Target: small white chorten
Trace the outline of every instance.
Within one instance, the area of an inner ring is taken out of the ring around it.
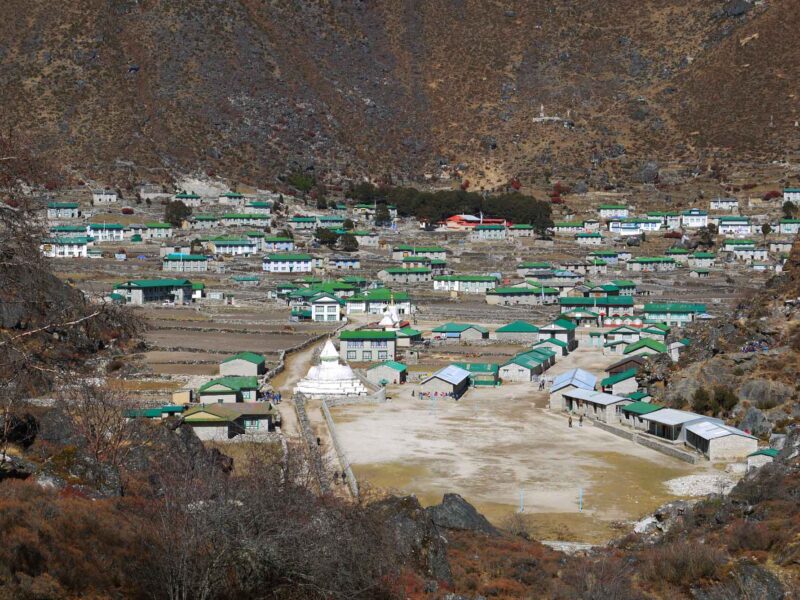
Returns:
[[[383,317],[378,325],[386,331],[398,330],[401,322],[397,309],[394,304],[392,304],[386,308],[383,314]]]
[[[339,355],[332,342],[328,338],[320,354],[320,364],[310,368],[306,377],[296,384],[295,391],[312,398],[330,396],[361,396],[370,393],[367,388],[348,365],[339,363]]]

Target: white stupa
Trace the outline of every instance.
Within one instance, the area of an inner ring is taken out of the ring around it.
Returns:
[[[378,325],[386,331],[398,330],[401,322],[396,306],[393,303],[384,310],[383,317]]]
[[[339,363],[339,355],[332,342],[328,338],[320,354],[320,364],[310,368],[306,377],[298,382],[295,391],[303,394],[310,398],[330,396],[358,396],[367,395],[369,391],[364,384],[355,374],[350,366]]]

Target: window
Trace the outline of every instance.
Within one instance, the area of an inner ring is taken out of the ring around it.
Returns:
[[[378,359],[381,360],[386,360],[388,357],[388,353],[385,351],[379,351],[378,354]]]
[[[371,360],[372,360],[372,352],[370,351],[363,351],[362,354],[362,359],[366,361]]]
[[[260,420],[246,420],[244,421],[245,429],[250,430],[259,429],[260,425]]]
[[[347,359],[350,360],[355,360],[356,358],[356,352],[354,351],[348,351],[347,354]]]

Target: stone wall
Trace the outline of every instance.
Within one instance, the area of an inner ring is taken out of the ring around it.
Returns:
[[[347,483],[354,498],[358,498],[359,490],[357,480],[351,468],[349,459],[344,449],[339,440],[335,424],[329,409],[327,403],[324,399],[321,404],[321,408],[328,427],[331,438],[342,470],[347,475]]]
[[[698,456],[690,452],[685,451],[679,448],[665,444],[642,434],[636,431],[611,425],[594,420],[588,420],[592,425],[618,436],[654,450],[661,453],[691,464],[696,464],[698,460]]]
[[[331,492],[331,484],[324,463],[321,452],[316,440],[305,406],[306,400],[304,396],[298,393],[294,395],[293,402],[302,434],[303,438],[307,445],[311,462],[311,466],[318,480],[321,494],[326,494]]]

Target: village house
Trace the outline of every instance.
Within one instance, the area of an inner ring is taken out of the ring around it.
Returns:
[[[92,206],[98,206],[112,204],[117,202],[118,198],[118,194],[114,191],[106,189],[101,190],[92,190]]]
[[[488,218],[465,214],[460,214],[451,216],[445,219],[443,223],[447,229],[459,231],[466,231],[471,230],[480,225],[501,225],[505,226],[507,223],[505,219],[499,218]]]
[[[402,384],[406,382],[408,371],[406,365],[396,361],[390,360],[369,367],[366,372],[366,376],[367,380],[376,385],[381,385],[379,386]]]
[[[778,232],[782,235],[797,235],[800,230],[800,219],[791,219],[783,218],[779,222]]]
[[[266,362],[264,356],[253,352],[245,351],[236,354],[226,358],[219,364],[219,376],[257,377],[266,374]]]
[[[675,443],[683,443],[700,452],[710,460],[728,460],[742,458],[757,450],[758,442],[756,438],[742,431],[724,424],[721,420],[692,413],[668,408],[663,409],[641,416],[648,425],[647,433],[663,440]]]
[[[508,235],[513,238],[526,237],[532,237],[534,233],[534,226],[527,224],[517,224],[511,225],[508,229]]]
[[[173,228],[171,224],[158,222],[150,222],[145,224],[144,238],[149,239],[164,239],[173,237]]]
[[[162,259],[169,254],[191,254],[191,245],[187,244],[169,245],[162,243],[159,248],[159,255]]]
[[[710,270],[708,269],[698,268],[700,269],[694,269],[689,272],[689,277],[693,279],[706,279],[710,277]]]
[[[498,376],[499,368],[498,364],[488,363],[476,363],[456,362],[452,365],[470,372],[470,384],[473,386],[495,386],[501,384]]]
[[[691,344],[690,340],[688,338],[684,338],[679,340],[671,342],[668,346],[668,351],[673,362],[678,362],[679,358]]]
[[[792,245],[792,241],[788,240],[777,240],[769,242],[769,252],[775,254],[787,254],[791,251]]]
[[[796,205],[800,205],[800,188],[784,188],[783,193],[783,202],[791,201]]]
[[[55,237],[46,239],[40,247],[43,255],[49,258],[86,258],[88,255],[88,249],[91,242],[91,238],[84,236],[78,236],[74,237]]]
[[[695,303],[648,303],[644,305],[644,316],[647,321],[658,323],[664,323],[670,326],[681,326],[693,321],[695,316],[706,312],[706,305]]]
[[[766,261],[768,258],[768,252],[766,248],[761,247],[757,247],[753,244],[746,244],[744,245],[736,246],[733,251],[734,257],[738,260],[750,263],[758,261]]]
[[[533,381],[535,377],[542,374],[547,368],[547,359],[537,351],[522,353],[515,356],[499,367],[498,376],[502,381],[509,382],[529,382]]]
[[[182,253],[170,253],[162,258],[162,270],[176,272],[206,272],[208,269],[208,260],[205,255]]]
[[[247,287],[258,287],[260,283],[260,279],[258,277],[250,275],[235,275],[230,278],[236,286]]]
[[[577,368],[571,369],[555,377],[552,382],[549,392],[549,409],[557,411],[563,411],[566,407],[566,402],[563,394],[578,389],[594,391],[597,381],[596,376],[585,370]]]
[[[426,257],[432,260],[446,260],[446,249],[437,246],[425,247],[418,247],[407,245],[400,245],[392,248],[392,259],[398,261],[410,256],[421,257]]]
[[[263,250],[269,252],[292,252],[295,248],[294,240],[290,238],[275,236],[265,236],[262,241]]]
[[[220,194],[218,198],[218,204],[222,205],[233,206],[242,206],[245,202],[245,195],[238,193],[229,191],[224,193]]]
[[[257,253],[259,244],[256,240],[245,238],[237,238],[221,237],[208,240],[206,244],[210,252],[214,254],[233,256],[241,256],[248,257]]]
[[[775,458],[779,455],[780,451],[775,448],[762,448],[748,455],[746,463],[747,465],[747,471],[749,472],[760,467],[773,462]]]
[[[555,235],[564,235],[581,233],[585,231],[584,222],[582,221],[565,221],[554,223],[552,230]]]
[[[195,406],[187,410],[182,417],[182,422],[191,427],[194,432],[200,440],[223,442],[241,436],[252,436],[256,439],[274,429],[280,418],[278,413],[271,403],[261,402],[242,402],[234,404],[210,404]]]
[[[603,237],[601,233],[597,232],[590,233],[579,233],[575,235],[576,244],[581,245],[598,246],[603,244]]]
[[[676,266],[675,258],[666,256],[660,257],[640,257],[632,258],[626,265],[627,270],[637,272],[659,272],[675,270]]]
[[[510,341],[526,343],[533,343],[539,340],[539,328],[534,324],[521,320],[516,320],[495,330],[494,338],[500,341]]]
[[[271,215],[272,203],[270,202],[259,200],[248,202],[245,206],[246,213],[251,214],[255,214],[269,216]]]
[[[434,339],[440,339],[450,343],[467,342],[488,339],[489,330],[479,325],[460,323],[446,323],[431,330],[434,335]]]
[[[595,297],[561,297],[558,299],[562,313],[577,309],[587,310],[599,314],[604,317],[634,315],[634,305],[633,296],[621,295],[619,296]]]
[[[688,229],[695,229],[709,226],[708,225],[708,212],[697,208],[692,208],[681,213],[681,226]]]
[[[342,360],[358,362],[366,362],[395,360],[396,350],[396,332],[392,331],[362,330],[349,331],[341,331],[339,336],[340,344],[340,356]]]
[[[432,272],[430,268],[421,267],[405,268],[397,267],[399,268],[390,268],[384,269],[378,272],[378,278],[383,281],[395,283],[403,283],[405,284],[431,281],[432,277]]]
[[[76,202],[49,202],[47,205],[47,217],[49,220],[68,219],[73,219],[81,217],[80,204]]]
[[[518,276],[522,277],[526,277],[536,273],[545,271],[550,272],[553,268],[551,263],[547,262],[526,261],[518,264],[516,268]]]
[[[593,260],[601,260],[605,261],[607,265],[614,265],[618,264],[619,260],[619,254],[617,251],[609,250],[597,250],[589,253],[586,259]]]
[[[574,322],[560,318],[547,325],[540,326],[538,336],[539,341],[546,341],[552,339],[565,343],[568,351],[574,350],[577,346],[577,342],[575,335],[577,327]]]
[[[667,353],[669,348],[663,343],[651,338],[643,338],[638,341],[627,345],[623,350],[624,356],[653,355]]]
[[[254,376],[225,376],[210,381],[200,386],[198,390],[199,401],[204,404],[218,403],[255,402],[257,399],[259,386],[258,377]]]
[[[86,233],[93,238],[97,242],[116,242],[123,241],[125,236],[125,230],[122,224],[108,223],[97,223],[93,224],[89,224],[86,228]]]
[[[185,279],[155,279],[151,280],[130,280],[114,286],[114,292],[123,296],[128,304],[137,305],[153,302],[161,302],[168,301],[180,304],[190,302],[192,295],[192,285],[190,281]]]
[[[201,206],[201,197],[195,193],[189,192],[179,192],[173,196],[174,201],[179,201],[185,204],[185,205],[193,208]]]
[[[637,341],[640,339],[640,329],[628,326],[619,326],[608,331],[603,334],[606,343],[613,342],[624,342],[626,345]]]
[[[675,262],[684,264],[688,263],[690,252],[689,250],[684,248],[678,247],[671,247],[665,251],[665,256],[673,258]]]
[[[449,365],[422,380],[419,385],[419,390],[421,394],[427,394],[431,396],[451,396],[457,399],[461,397],[468,390],[470,379],[470,373],[464,369],[458,367],[454,365]]]
[[[710,210],[715,211],[732,211],[737,210],[739,206],[739,201],[735,198],[725,198],[720,197],[710,200]]]
[[[752,226],[749,217],[733,216],[719,216],[717,225],[719,235],[745,236],[752,234]]]
[[[291,229],[295,231],[310,231],[316,228],[317,221],[316,217],[296,215],[291,218],[288,223]]]
[[[267,272],[276,273],[287,273],[312,272],[314,259],[311,255],[302,253],[271,253],[264,256],[262,263],[262,269]]]
[[[335,255],[326,257],[327,266],[332,269],[339,270],[356,270],[361,268],[361,263],[359,257],[354,254],[352,255]]]
[[[557,303],[560,294],[560,290],[554,287],[543,286],[537,281],[528,279],[520,283],[515,284],[508,289],[526,289],[536,295],[536,299],[530,304],[541,305],[547,305]]]
[[[380,288],[367,290],[360,294],[355,295],[346,299],[346,314],[382,314],[392,305],[400,315],[414,313],[414,307],[407,292],[396,291],[386,288]]]
[[[631,399],[621,396],[579,388],[574,388],[562,393],[566,411],[587,418],[610,424],[618,423],[620,419],[620,408],[633,402]]]
[[[356,238],[360,247],[378,247],[379,243],[379,234],[376,232],[364,230],[355,230],[347,232]]]
[[[750,246],[755,247],[756,243],[753,239],[744,239],[740,240],[732,239],[725,239],[722,243],[722,247],[723,251],[728,252],[732,252],[741,247]]]
[[[345,301],[330,293],[326,292],[322,292],[310,297],[309,302],[311,309],[311,320],[315,322],[337,322],[341,321],[343,309]]]
[[[539,305],[552,302],[553,295],[544,296],[544,292],[545,288],[536,289],[531,287],[499,287],[486,292],[485,300],[487,304],[508,306],[517,305]],[[546,288],[554,291],[557,298],[558,291],[553,288]]]
[[[598,213],[601,219],[605,219],[620,218],[620,219],[629,217],[629,211],[628,207],[624,205],[608,204],[601,204],[598,208]]]
[[[611,375],[601,380],[600,385],[602,391],[606,393],[613,394],[619,396],[627,396],[627,394],[638,391],[639,386],[636,377],[638,371],[635,367],[625,371]]]
[[[670,230],[676,230],[680,228],[681,224],[681,216],[679,212],[665,211],[651,211],[646,213],[648,218],[655,219],[659,219],[662,223],[663,227]]]
[[[622,237],[633,236],[637,236],[643,233],[647,233],[659,231],[663,225],[663,221],[657,218],[639,217],[632,217],[634,218],[616,219],[608,220],[608,229],[611,233]]]
[[[647,415],[663,408],[661,405],[651,403],[642,401],[635,401],[620,408],[620,423],[645,432],[648,428],[650,424],[642,418]]]
[[[442,291],[466,293],[483,294],[497,286],[497,277],[492,275],[442,275],[433,277],[434,291]]]
[[[505,240],[507,237],[507,228],[503,225],[478,225],[469,232],[468,236],[471,241],[490,241]]]
[[[691,255],[688,259],[688,266],[695,268],[706,268],[713,267],[716,261],[716,257],[715,253],[698,251]]]
[[[266,215],[260,214],[234,213],[225,213],[221,219],[222,225],[230,227],[259,227],[263,228],[270,226],[270,217]]]
[[[219,219],[216,215],[206,214],[197,214],[190,217],[189,224],[190,228],[195,230],[212,229],[218,227],[220,223]]]

